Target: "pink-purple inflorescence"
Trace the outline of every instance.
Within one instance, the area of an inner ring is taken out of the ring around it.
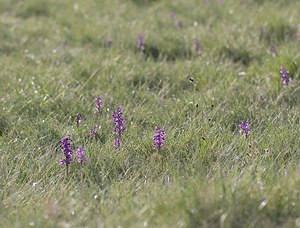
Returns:
[[[125,121],[123,117],[122,107],[118,107],[116,111],[112,113],[113,120],[114,122],[114,126],[113,130],[116,135],[117,133],[117,138],[115,140],[114,144],[116,149],[120,148],[122,142],[121,137],[122,133],[125,131],[125,127],[124,125]]]
[[[64,152],[65,158],[61,160],[60,159],[60,164],[63,165],[64,165],[68,166],[72,161],[72,157],[73,153],[71,149],[71,145],[70,140],[71,142],[70,136],[67,136],[63,138],[60,142],[60,144],[62,148],[63,154]]]
[[[121,138],[116,138],[114,141],[114,149],[117,150],[119,148],[121,148],[121,141],[122,143]]]
[[[248,121],[242,120],[244,121],[241,121],[239,125],[240,131],[243,135],[246,140],[251,132],[250,125],[249,121]]]
[[[164,145],[165,139],[165,131],[162,129],[158,127],[155,128],[155,133],[153,139],[154,143],[153,146],[156,150],[157,148],[157,150],[159,154]]]
[[[94,99],[94,113],[100,112],[101,109],[103,105],[103,101],[101,97],[100,96],[96,96]]]
[[[95,126],[90,132],[90,136],[95,137],[100,127],[101,126],[96,125]]]
[[[87,161],[85,157],[86,150],[82,147],[80,146],[76,151],[77,155],[77,159],[78,163],[82,164],[86,162]]]
[[[281,67],[280,69],[280,73],[283,86],[284,85],[288,85],[290,81],[289,75],[289,71],[284,67]]]
[[[144,52],[145,48],[145,44],[143,35],[141,34],[143,33],[138,33],[137,36],[137,45],[138,49],[142,52]]]
[[[176,13],[174,11],[170,11],[169,15],[172,20],[176,20]]]

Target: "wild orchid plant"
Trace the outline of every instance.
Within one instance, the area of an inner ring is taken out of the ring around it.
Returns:
[[[86,150],[81,145],[76,151],[77,155],[77,159],[78,163],[82,165],[83,164],[88,161],[86,160],[85,156]]]
[[[242,120],[244,121],[241,121],[239,125],[240,131],[243,135],[246,140],[251,132],[250,125],[249,121],[248,121]]]
[[[64,152],[65,158],[60,160],[60,164],[62,165],[66,165],[66,172],[68,176],[68,168],[72,161],[72,158],[73,152],[71,148],[71,141],[70,136],[65,136],[60,142],[62,149],[63,154]]]
[[[162,129],[158,127],[155,128],[155,133],[153,139],[154,143],[153,146],[158,152],[159,153],[160,153],[164,145],[165,139],[165,131]]]
[[[94,99],[94,112],[95,114],[99,112],[100,112],[101,109],[103,105],[103,101],[101,97],[100,96],[96,96]]]
[[[291,81],[289,76],[289,72],[285,67],[281,67],[280,69],[280,73],[283,86],[284,85],[288,85],[290,82]]]
[[[141,34],[143,33],[138,33],[137,36],[137,45],[138,49],[142,52],[144,52],[145,48],[145,44],[143,35]]]
[[[116,111],[112,113],[113,120],[114,122],[114,126],[113,130],[117,137],[114,142],[115,151],[116,150],[119,148],[121,148],[122,141],[121,136],[122,134],[125,130],[125,126],[124,125],[125,121],[123,117],[123,115],[122,108],[119,106]]]

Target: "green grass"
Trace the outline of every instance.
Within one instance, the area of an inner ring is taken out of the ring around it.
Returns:
[[[0,185],[0,227],[293,227],[300,226],[300,83],[300,44],[297,40],[297,29],[300,22],[300,1],[242,0],[225,0],[225,4],[192,0],[165,1],[159,0],[80,0],[76,1],[42,0],[0,0]],[[59,163],[63,156],[58,141],[67,134],[72,135],[72,147],[85,146],[89,162],[81,168],[76,162],[71,164],[69,177]],[[124,151],[114,152],[111,114],[119,104],[123,107],[126,130],[123,137]],[[152,139],[155,125],[166,130],[166,144],[160,156],[154,151]],[[251,123],[252,133],[246,141],[239,132],[239,121],[248,119]],[[285,88],[281,83],[279,72],[280,66],[286,66],[294,82]],[[104,107],[98,115],[93,115],[93,98],[98,95],[104,99]],[[146,46],[144,55],[137,49],[136,38],[138,31],[144,35]],[[95,139],[87,136],[96,123],[102,126]],[[78,111],[84,119],[78,130],[73,119]],[[195,39],[201,43],[201,55],[197,54],[192,47]],[[176,22],[170,19],[169,14],[172,10],[176,12]],[[271,47],[276,48],[277,56],[272,57]],[[177,26],[177,20],[183,22],[182,30]],[[111,48],[106,42],[112,39]]]

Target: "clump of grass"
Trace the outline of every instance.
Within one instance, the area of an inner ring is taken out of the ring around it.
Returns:
[[[298,28],[294,27],[288,23],[283,20],[275,20],[275,22],[273,22],[265,28],[265,30],[264,34],[262,34],[264,40],[269,44],[277,44],[283,42],[291,41],[296,39],[297,29]]]
[[[228,59],[232,61],[234,63],[239,63],[247,67],[248,67],[253,59],[253,57],[249,52],[249,51],[242,48],[226,47],[225,45],[220,51],[220,56],[223,57],[223,56]]]
[[[47,1],[41,0],[43,1],[32,1],[31,3],[27,4],[24,5],[18,13],[18,16],[25,19],[27,18],[34,17],[49,17],[50,15],[50,7]]]

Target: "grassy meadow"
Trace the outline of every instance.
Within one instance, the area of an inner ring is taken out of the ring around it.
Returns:
[[[199,0],[178,0],[174,1],[152,0],[0,0],[0,227],[211,227],[300,227],[300,34],[298,30],[300,1],[296,0]],[[112,112],[122,106],[126,129],[122,135],[123,148],[115,151]],[[71,136],[71,146],[74,156],[67,175],[65,166],[59,165],[64,156],[59,141],[67,135]],[[156,125],[165,130],[165,144],[159,154],[153,147],[153,136]],[[81,165],[75,159],[75,151],[80,145],[86,149],[87,164]],[[238,126],[242,120],[249,120],[251,134],[245,139]],[[288,85],[282,85],[280,71],[282,66],[288,70],[291,81]],[[99,113],[94,113],[94,96],[103,98],[103,106]],[[145,46],[142,52],[137,45],[137,33],[142,34]],[[95,137],[89,135],[95,124],[101,126]],[[82,115],[82,120],[77,128],[75,117],[78,112]]]

